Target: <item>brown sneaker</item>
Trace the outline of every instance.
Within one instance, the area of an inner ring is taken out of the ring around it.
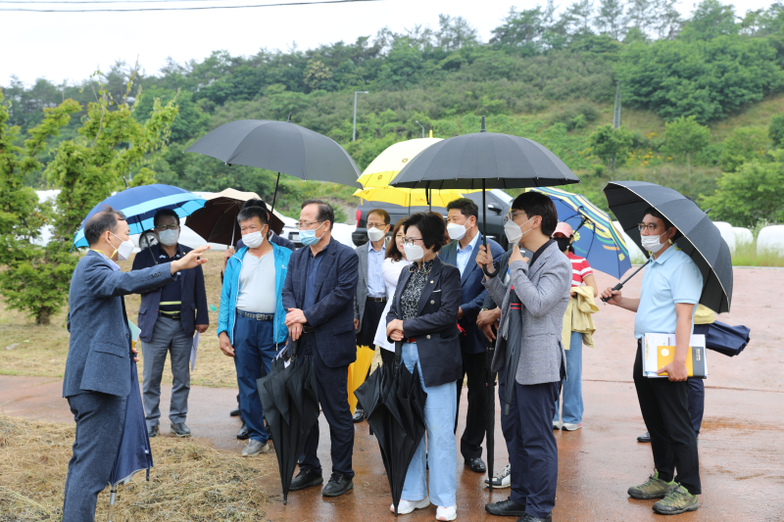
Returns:
[[[650,476],[646,482],[638,486],[632,487],[627,490],[630,497],[643,500],[651,499],[664,498],[670,490],[678,484],[673,481],[666,482],[658,478],[658,470],[654,475]]]

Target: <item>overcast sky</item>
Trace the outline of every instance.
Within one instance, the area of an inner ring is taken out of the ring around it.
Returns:
[[[373,35],[385,25],[398,33],[417,24],[437,26],[439,13],[465,17],[477,29],[482,40],[487,42],[493,28],[497,27],[512,5],[524,10],[546,1],[473,0],[382,0],[346,4],[167,12],[69,13],[44,13],[0,12],[0,47],[3,51],[0,67],[0,85],[7,85],[12,74],[29,84],[42,76],[57,84],[64,82],[77,83],[87,78],[97,69],[107,70],[118,58],[132,64],[137,58],[146,74],[156,74],[168,56],[179,62],[195,59],[200,61],[216,50],[226,50],[233,55],[253,55],[261,48],[286,50],[294,41],[301,50],[338,41],[353,42],[358,36]],[[270,3],[291,0],[214,0],[194,2],[189,5],[241,5]],[[736,12],[741,15],[748,9],[768,8],[771,0],[735,0]],[[677,6],[685,16],[693,10],[694,0],[684,0]],[[128,4],[110,3],[107,7],[128,8]],[[570,4],[570,0],[555,3],[565,7]],[[0,9],[11,7],[6,3],[0,2]]]

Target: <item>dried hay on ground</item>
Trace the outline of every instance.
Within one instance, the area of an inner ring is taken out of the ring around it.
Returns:
[[[190,521],[263,521],[267,496],[258,483],[259,477],[268,473],[277,473],[277,465],[274,457],[243,459],[238,455],[212,449],[197,440],[188,440],[171,437],[158,437],[151,440],[155,466],[150,474],[150,482],[146,482],[143,473],[137,474],[128,485],[119,488],[114,517],[115,522]],[[63,489],[75,431],[73,425],[24,420],[0,415],[0,522],[60,520],[62,513]],[[109,499],[109,489],[98,496],[97,520],[105,520]]]

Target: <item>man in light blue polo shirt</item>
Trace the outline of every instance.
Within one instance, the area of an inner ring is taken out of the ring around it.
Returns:
[[[693,324],[693,315],[702,293],[703,279],[699,269],[688,255],[673,246],[673,242],[680,234],[670,221],[651,206],[645,212],[640,228],[643,247],[651,253],[652,260],[645,269],[639,300],[622,296],[620,292],[609,288],[601,295],[608,303],[637,313],[635,321],[635,334],[638,344],[633,376],[642,414],[650,435],[656,471],[645,483],[628,489],[628,494],[635,499],[663,499],[653,504],[653,511],[662,514],[677,514],[698,509],[697,495],[701,493],[697,442],[688,407],[688,391],[686,361]],[[676,333],[676,351],[674,361],[660,369],[659,373],[668,372],[668,379],[644,377],[642,369],[642,341],[646,333]]]

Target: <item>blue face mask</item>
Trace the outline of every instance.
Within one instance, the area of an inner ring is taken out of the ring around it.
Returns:
[[[321,237],[316,237],[316,232],[324,223],[315,229],[311,230],[300,230],[300,241],[303,245],[307,246],[311,246],[319,242],[323,235],[323,233]]]

